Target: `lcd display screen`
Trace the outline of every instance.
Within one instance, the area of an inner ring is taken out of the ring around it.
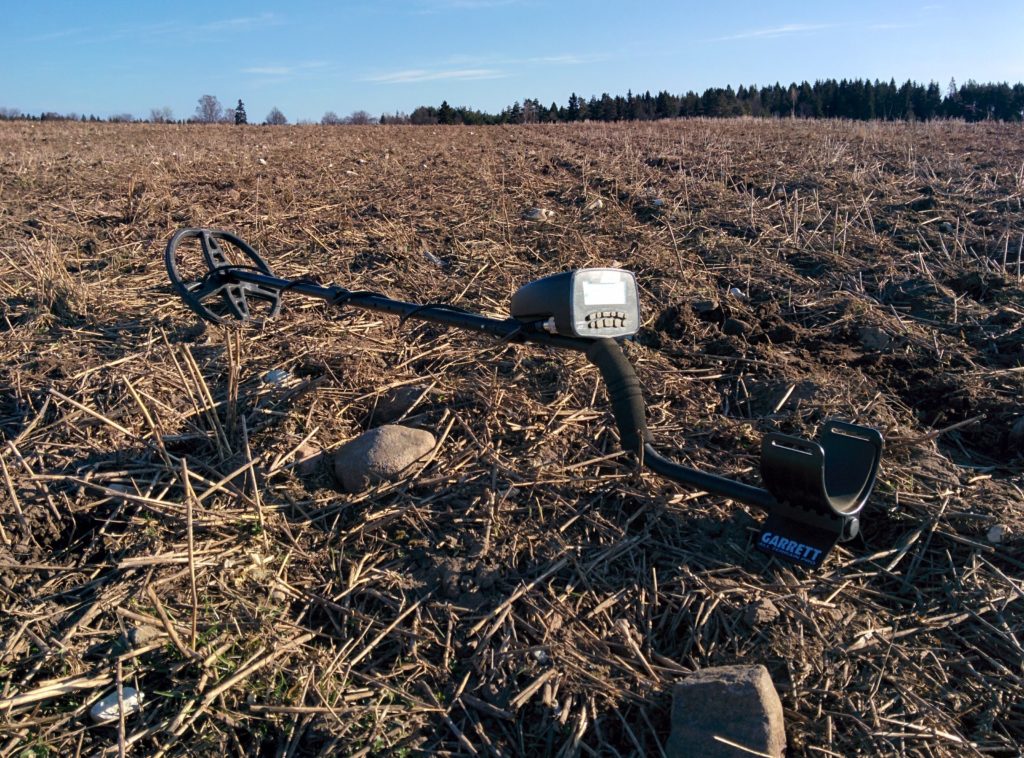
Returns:
[[[627,301],[626,288],[626,281],[622,278],[618,278],[613,282],[582,282],[584,305],[588,306],[625,305]]]

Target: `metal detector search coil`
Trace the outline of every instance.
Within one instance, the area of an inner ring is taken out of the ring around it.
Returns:
[[[634,274],[617,269],[587,269],[558,273],[521,287],[512,297],[510,319],[495,319],[443,304],[419,304],[399,301],[374,292],[352,290],[336,285],[324,285],[305,279],[290,280],[276,277],[261,256],[241,239],[227,232],[204,229],[183,229],[170,238],[164,260],[172,285],[188,307],[202,318],[215,323],[255,321],[255,302],[263,302],[265,319],[277,314],[285,291],[322,299],[333,305],[364,309],[478,332],[511,342],[530,343],[582,352],[597,367],[606,386],[623,449],[653,471],[676,482],[767,510],[769,515],[755,544],[759,549],[799,565],[818,568],[838,541],[849,540],[859,533],[861,513],[875,485],[883,448],[882,435],[875,429],[838,421],[827,422],[819,442],[776,433],[764,437],[760,470],[764,489],[682,465],[659,453],[646,423],[646,410],[640,382],[616,339],[634,334],[639,328],[639,298]],[[197,280],[183,280],[181,258],[185,253],[181,242],[198,238],[204,272]],[[232,264],[222,244],[237,248],[246,263]]]

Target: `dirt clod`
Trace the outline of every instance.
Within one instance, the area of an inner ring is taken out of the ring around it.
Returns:
[[[738,318],[727,318],[722,325],[722,330],[724,334],[731,336],[745,336],[750,334],[752,329],[750,324]]]
[[[777,619],[781,613],[775,604],[770,599],[764,598],[760,600],[750,604],[747,608],[744,615],[744,619],[749,626],[760,626],[769,624]]]
[[[890,345],[893,339],[885,331],[873,326],[863,326],[858,331],[858,336],[861,343],[867,351],[881,351],[887,349]]]

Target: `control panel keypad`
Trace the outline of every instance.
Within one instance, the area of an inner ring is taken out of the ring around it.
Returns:
[[[627,314],[623,311],[595,311],[588,313],[585,317],[588,329],[620,328],[625,327]]]

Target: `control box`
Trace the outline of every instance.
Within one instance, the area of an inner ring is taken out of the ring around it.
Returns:
[[[570,337],[595,338],[612,338],[634,335],[639,328],[639,298],[634,273],[621,269],[595,268],[570,271],[549,276],[523,286],[513,295],[510,308],[512,317],[519,321],[536,324],[550,333]]]

